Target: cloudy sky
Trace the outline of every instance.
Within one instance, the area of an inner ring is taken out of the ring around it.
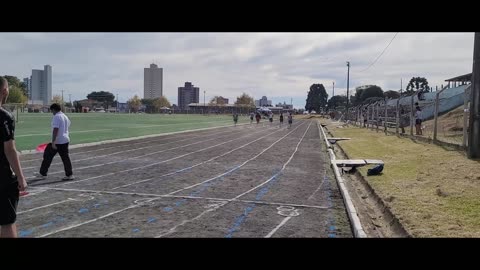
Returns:
[[[307,91],[312,83],[323,83],[330,97],[332,93],[332,83],[335,82],[335,94],[346,94],[347,61],[350,61],[350,90],[365,84],[376,84],[384,90],[399,90],[401,77],[404,87],[412,76],[426,77],[431,86],[444,84],[444,79],[472,72],[473,33],[399,33],[388,48],[373,66],[366,69],[380,54],[396,34],[392,33],[0,33],[0,75],[13,75],[21,79],[31,75],[31,69],[42,69],[45,64],[51,65],[53,72],[53,96],[64,89],[65,99],[71,94],[73,100],[82,99],[92,91],[108,91],[118,94],[122,103],[135,94],[143,98],[143,69],[153,62],[164,69],[164,95],[173,103],[177,104],[177,88],[188,80],[201,89],[201,103],[205,89],[207,100],[217,94],[229,98],[231,104],[243,91],[258,99],[264,95],[275,103],[293,100],[294,107],[304,107]]]

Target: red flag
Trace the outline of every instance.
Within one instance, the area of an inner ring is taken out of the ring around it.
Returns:
[[[49,143],[43,143],[45,144],[41,144],[36,147],[36,151],[39,152],[44,152],[48,144]]]

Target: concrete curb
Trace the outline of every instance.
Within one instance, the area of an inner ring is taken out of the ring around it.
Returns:
[[[403,235],[401,237],[409,238],[413,238],[413,236],[407,231],[398,218],[390,209],[383,200],[376,192],[371,186],[362,174],[357,170],[355,174],[363,183],[363,184],[381,206],[384,210],[385,211],[384,215],[386,215],[391,221],[390,223],[392,227],[396,230],[399,235]],[[337,145],[337,148],[341,150],[341,151],[345,156],[348,160],[350,158],[340,145]],[[328,133],[330,133],[331,134],[329,130]],[[408,137],[410,136],[406,136],[404,137]]]
[[[317,125],[321,132],[325,141],[330,157],[330,163],[333,170],[344,201],[351,224],[353,228],[354,236],[357,238],[366,238],[367,236],[360,222],[359,217],[349,193],[345,185],[344,180],[341,176],[337,166],[332,163],[336,158],[334,153],[329,142],[328,143],[327,137],[323,128],[317,119]]]
[[[111,140],[108,140],[97,142],[78,144],[76,144],[69,146],[69,149],[72,149],[84,147],[100,145],[111,143],[122,142],[132,141],[140,139],[151,138],[165,136],[175,134],[187,133],[187,132],[207,130],[220,128],[227,127],[232,127],[231,123],[230,125],[225,125],[221,126],[205,128],[188,130],[172,132],[158,134],[154,134],[135,137],[131,137]],[[35,150],[35,149],[31,150],[23,150],[18,152],[23,155],[28,154],[40,153]],[[250,123],[246,123],[242,124],[237,124],[237,126],[240,126],[249,124]]]

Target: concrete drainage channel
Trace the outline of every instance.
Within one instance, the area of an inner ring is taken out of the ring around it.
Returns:
[[[327,151],[329,152],[331,166],[334,171],[335,177],[343,198],[355,237],[358,238],[366,238],[367,236],[363,228],[352,200],[348,191],[346,187],[344,179],[341,176],[338,168],[333,162],[336,158],[334,153],[323,128],[320,124],[318,127],[321,131],[327,147]]]
[[[391,212],[389,208],[370,185],[358,170],[354,174],[348,175],[347,181],[341,177],[338,168],[332,161],[336,159],[333,149],[327,139],[326,133],[323,127],[319,127],[327,144],[331,159],[331,163],[339,186],[343,195],[345,191],[348,195],[343,197],[347,208],[348,213],[356,237],[391,237],[397,238],[412,237],[403,226],[398,218]],[[338,154],[343,158],[349,159],[350,158],[339,145],[338,148]],[[350,206],[346,203],[350,200]],[[353,208],[353,213],[349,210]],[[350,194],[347,193],[350,189]],[[357,236],[357,230],[359,235]]]

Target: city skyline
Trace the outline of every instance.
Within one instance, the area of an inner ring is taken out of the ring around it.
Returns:
[[[472,72],[473,33],[403,33],[401,31],[378,61],[374,61],[396,33],[1,33],[0,53],[9,65],[0,66],[0,74],[16,76],[20,79],[30,76],[30,71],[47,63],[54,67],[52,96],[64,92],[72,95],[72,100],[84,99],[91,91],[108,91],[120,96],[120,101],[124,102],[134,95],[143,96],[143,69],[153,62],[164,69],[163,93],[172,104],[177,102],[177,87],[190,80],[205,91],[208,99],[216,95],[228,98],[232,104],[243,91],[257,99],[266,96],[275,103],[293,100],[295,108],[304,107],[308,88],[315,83],[322,83],[331,98],[333,81],[335,84],[335,94],[346,94],[346,61],[350,61],[350,91],[359,85],[374,84],[385,90],[399,90],[402,78],[404,89],[411,77],[426,77],[431,87],[440,86],[448,78]]]

